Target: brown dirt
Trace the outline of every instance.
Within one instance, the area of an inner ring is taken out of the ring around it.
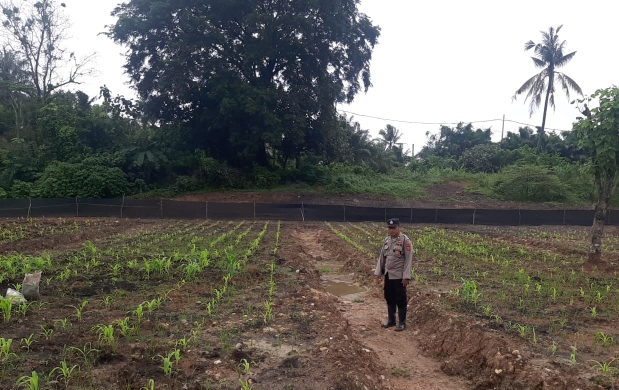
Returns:
[[[464,381],[456,377],[451,377],[442,372],[440,363],[425,356],[421,352],[418,338],[410,336],[411,329],[401,333],[394,332],[393,329],[385,330],[380,327],[381,321],[384,320],[385,304],[372,293],[360,293],[353,296],[339,297],[337,306],[349,325],[352,337],[362,345],[367,355],[375,355],[381,365],[374,368],[383,378],[383,386],[388,389],[433,390],[447,389],[460,390],[468,389],[469,385]],[[342,266],[345,256],[341,256],[342,252],[331,252],[341,244],[334,242],[322,228],[298,229],[292,236],[299,241],[303,251],[317,268],[324,269],[334,262]],[[338,269],[323,275],[324,280],[352,282],[351,274],[340,274]]]
[[[473,193],[466,189],[471,183],[453,182],[429,186],[426,190],[426,194],[420,198],[403,199],[387,195],[365,194],[327,194],[312,192],[279,190],[269,191],[245,191],[213,192],[182,195],[173,200],[188,201],[238,203],[300,203],[326,205],[338,205],[372,207],[401,207],[457,209],[475,208],[490,209],[587,209],[592,208],[581,205],[549,205],[537,203],[504,201],[491,198],[484,195]]]
[[[393,389],[457,389],[461,388],[480,389],[592,389],[611,388],[594,385],[590,382],[595,376],[591,372],[575,368],[568,363],[566,358],[550,358],[530,350],[522,339],[489,327],[487,320],[445,309],[445,295],[409,285],[409,303],[408,330],[399,334],[380,329],[380,321],[384,319],[384,305],[381,295],[380,286],[372,276],[373,266],[350,247],[325,230],[319,228],[319,232],[310,232],[296,235],[303,241],[304,252],[316,251],[315,261],[318,267],[327,258],[344,266],[337,272],[323,275],[323,279],[354,280],[370,289],[360,301],[357,294],[354,301],[340,297],[340,309],[350,324],[356,339],[377,355],[383,368],[379,372],[387,378],[384,385]],[[400,378],[392,374],[392,370],[400,368],[412,374],[410,378]],[[352,271],[349,275],[341,274]]]

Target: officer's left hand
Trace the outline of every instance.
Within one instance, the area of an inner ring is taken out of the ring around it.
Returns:
[[[411,280],[405,279],[403,279],[402,282],[403,286],[406,287],[407,287],[410,281]]]

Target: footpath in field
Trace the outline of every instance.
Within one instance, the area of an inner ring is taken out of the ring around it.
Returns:
[[[323,228],[313,229],[304,229],[300,226],[294,235],[301,246],[303,254],[313,261],[313,265],[321,272],[323,283],[329,292],[339,296],[337,306],[347,321],[354,338],[363,345],[368,353],[375,353],[383,367],[377,368],[384,371],[381,376],[385,388],[391,389],[457,390],[471,388],[464,380],[447,375],[441,371],[440,363],[422,355],[415,334],[415,329],[411,326],[404,332],[398,333],[391,329],[387,330],[381,328],[380,323],[384,320],[386,307],[384,301],[363,288],[354,288],[353,274],[341,272],[343,264],[337,260],[337,255],[331,248],[323,246],[319,237],[324,234]]]

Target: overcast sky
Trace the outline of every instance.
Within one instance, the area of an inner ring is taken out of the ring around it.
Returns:
[[[426,143],[425,132],[437,132],[440,126],[399,123],[394,120],[440,123],[477,121],[502,118],[541,126],[542,107],[533,117],[529,117],[528,106],[520,96],[515,103],[511,99],[517,89],[539,70],[534,67],[529,52],[524,52],[524,43],[529,40],[540,42],[540,31],[563,24],[559,37],[567,42],[567,52],[577,51],[576,57],[562,70],[578,83],[586,94],[591,94],[597,89],[619,84],[619,51],[616,46],[616,17],[619,13],[619,2],[595,0],[586,2],[537,0],[504,1],[460,0],[441,1],[363,0],[360,7],[383,31],[374,52],[371,70],[373,87],[365,94],[359,95],[353,104],[339,106],[341,110],[393,120],[379,120],[356,116],[364,129],[369,129],[375,137],[388,122],[403,132],[402,142],[415,146],[415,153]],[[124,48],[116,45],[108,38],[97,34],[105,30],[104,26],[115,21],[109,14],[120,1],[114,0],[64,0],[73,25],[71,46],[79,53],[99,52],[96,66],[100,74],[80,87],[91,95],[98,94],[99,86],[106,84],[114,94],[132,95],[122,68]],[[556,91],[556,112],[549,111],[546,127],[569,130],[578,113],[561,91]],[[494,141],[501,138],[501,121],[489,123],[479,123],[479,127],[492,127]],[[519,125],[505,122],[505,132],[518,129]]]

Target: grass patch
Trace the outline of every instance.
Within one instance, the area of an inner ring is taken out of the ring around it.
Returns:
[[[411,375],[409,371],[404,369],[397,368],[393,368],[391,371],[391,375],[397,377],[404,377],[409,378]]]

